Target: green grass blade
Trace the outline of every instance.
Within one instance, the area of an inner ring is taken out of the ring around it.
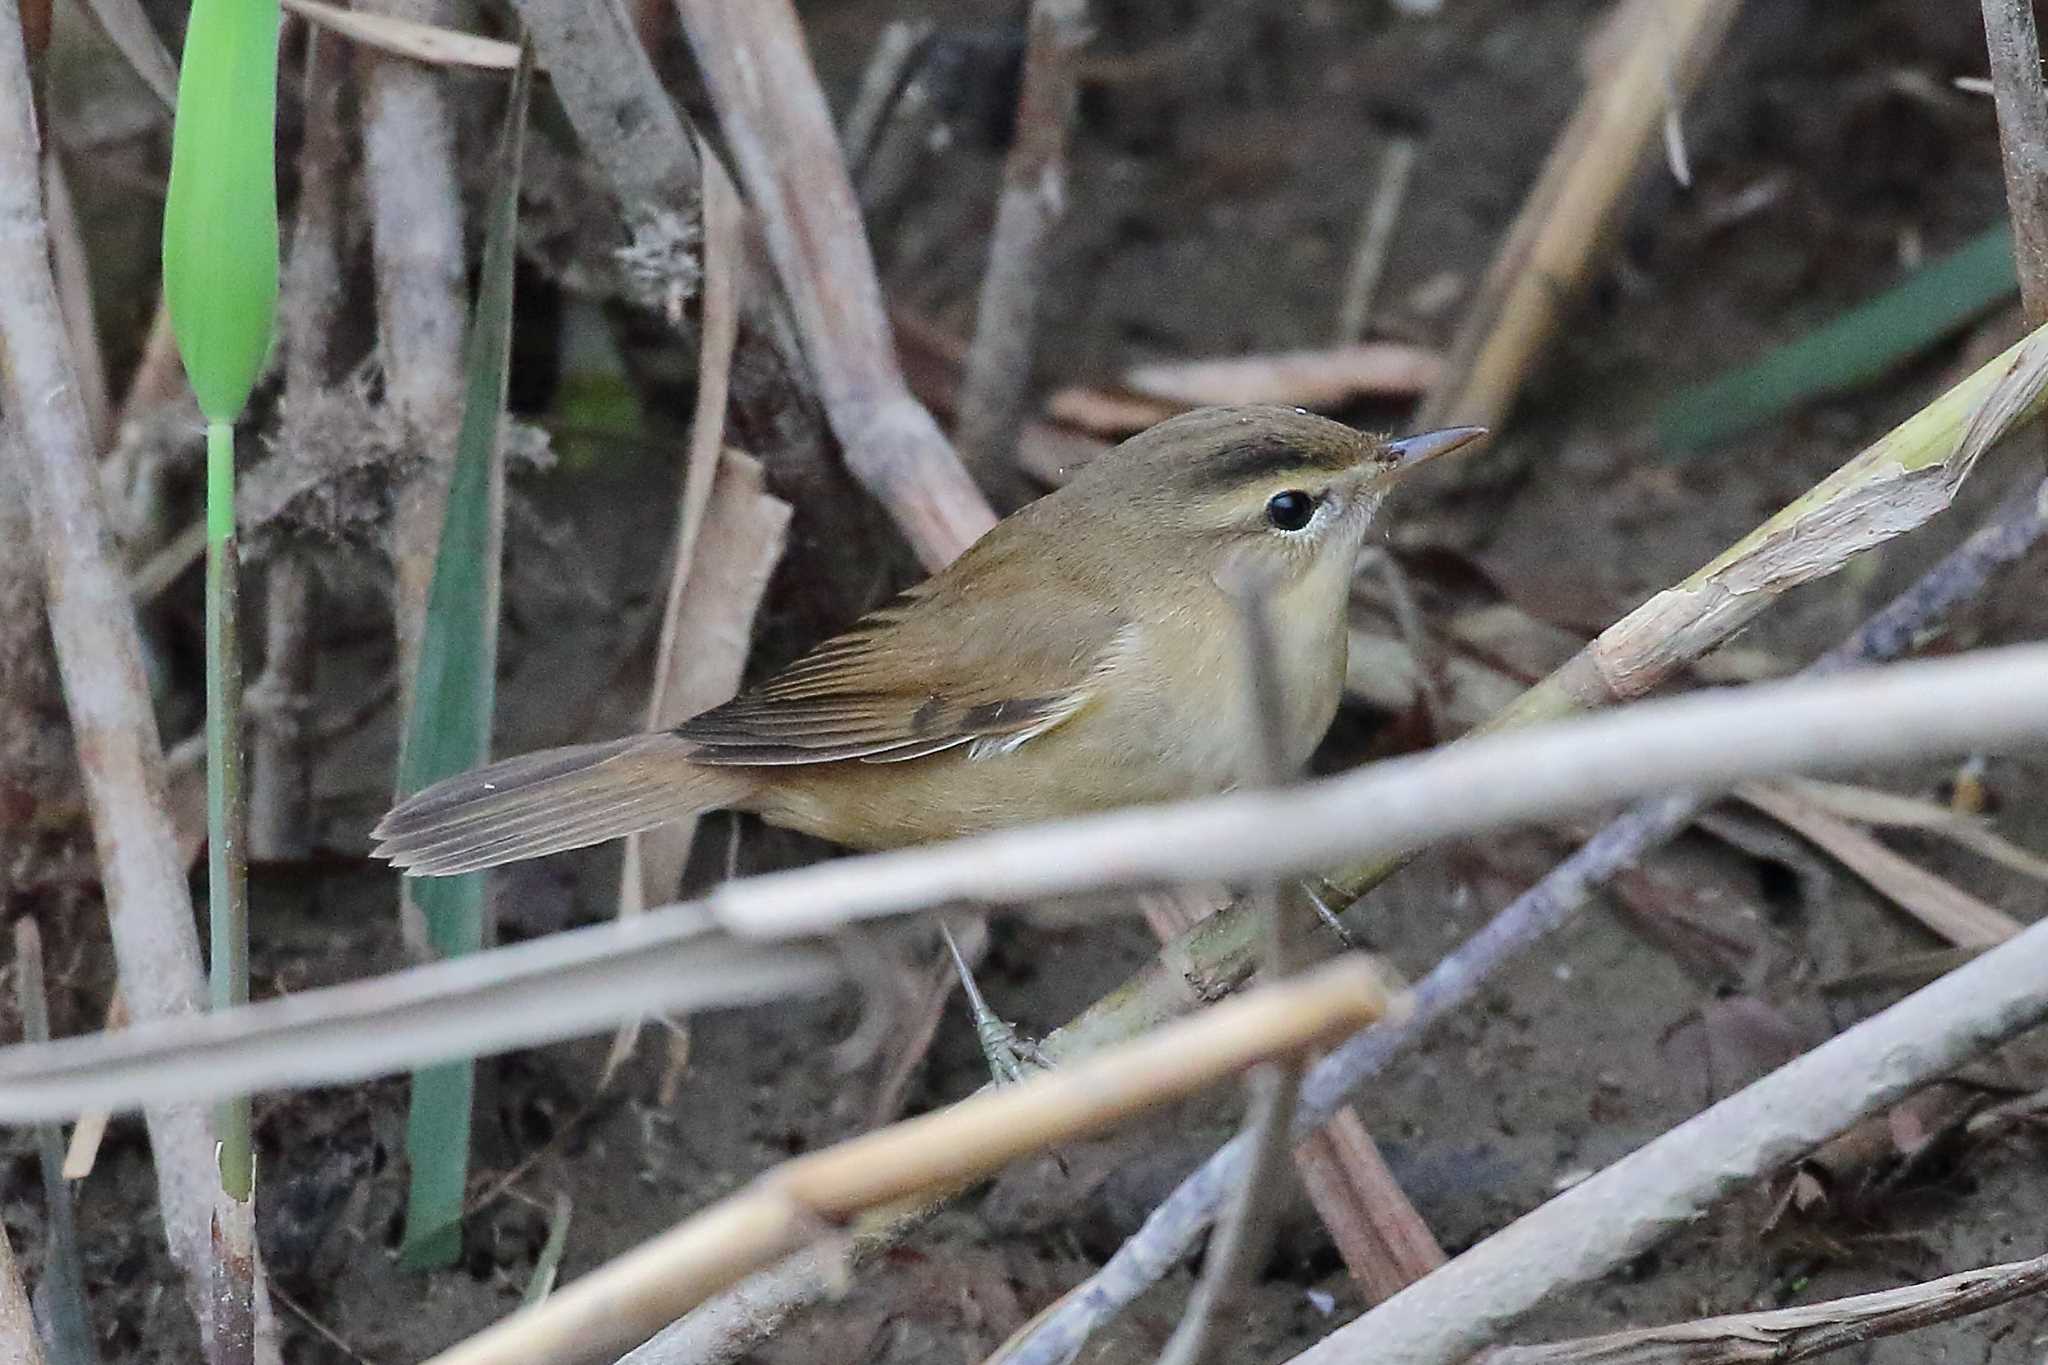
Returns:
[[[163,230],[164,292],[183,362],[202,411],[209,421],[231,422],[239,416],[263,367],[270,344],[277,295],[279,253],[274,146],[279,0],[194,0],[183,53]]]
[[[407,794],[486,761],[493,713],[503,509],[503,475],[500,445],[510,351],[515,241],[523,136],[531,78],[531,55],[524,52],[512,84],[500,145],[500,168],[489,207],[480,281],[465,361],[465,400],[444,524],[438,550],[399,766],[399,793]],[[473,1063],[462,1060],[415,1073],[407,1139],[411,1176],[402,1263],[415,1268],[450,1266],[459,1255],[473,1092]],[[483,874],[409,881],[407,890],[425,918],[431,944],[444,957],[472,952],[483,946]]]
[[[1954,252],[1921,268],[1899,285],[1798,340],[1774,350],[1752,364],[1678,394],[1658,416],[1661,440],[1676,452],[1697,449],[1762,424],[1814,398],[1871,382],[1912,356],[1959,329],[2017,289],[2010,228],[2000,224]]]

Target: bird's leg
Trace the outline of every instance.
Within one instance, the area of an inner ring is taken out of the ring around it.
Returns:
[[[948,924],[941,918],[941,930],[961,981],[965,1000],[974,1023],[977,1038],[994,1082],[1001,1086],[1020,1080],[1033,1068],[1045,1070],[1052,1066],[1035,1043],[1020,1036],[1011,1025],[999,1018],[986,1003]]]

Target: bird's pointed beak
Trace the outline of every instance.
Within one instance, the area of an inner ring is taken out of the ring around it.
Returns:
[[[1458,450],[1487,435],[1487,429],[1479,426],[1458,426],[1420,433],[1389,442],[1386,447],[1386,458],[1391,469],[1396,472],[1405,471]]]

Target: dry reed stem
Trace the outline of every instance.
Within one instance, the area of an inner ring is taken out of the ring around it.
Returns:
[[[1796,792],[1758,784],[1746,784],[1735,793],[1742,800],[1800,835],[1876,887],[1880,892],[1955,947],[1988,947],[2017,935],[2023,924],[1893,851],[1860,829],[1801,798]]]
[[[1303,1066],[1297,1058],[1256,1069],[1248,1079],[1248,1102],[1239,1134],[1250,1152],[1241,1180],[1220,1217],[1202,1271],[1187,1308],[1161,1352],[1159,1365],[1205,1365],[1221,1349],[1220,1321],[1236,1307],[1270,1249],[1277,1201],[1270,1194],[1285,1176],[1288,1125],[1298,1097]],[[1246,720],[1260,741],[1255,760],[1239,778],[1247,789],[1271,789],[1299,775],[1287,765],[1281,719],[1285,706],[1275,661],[1278,654],[1269,596],[1271,584],[1239,562],[1217,579],[1239,614],[1238,652],[1245,674]],[[1253,892],[1261,907],[1261,966],[1269,984],[1284,981],[1302,966],[1309,946],[1303,941],[1308,918],[1283,900],[1283,888],[1269,880]]]
[[[1356,1109],[1346,1106],[1330,1122],[1295,1145],[1295,1168],[1367,1302],[1375,1304],[1444,1261],[1429,1229],[1392,1176]],[[1230,901],[1224,888],[1178,887],[1138,894],[1137,901],[1148,925],[1163,943],[1179,937]]]
[[[1340,345],[1356,343],[1365,336],[1395,230],[1417,157],[1417,144],[1411,137],[1391,137],[1383,154],[1375,189],[1348,267],[1338,315],[1335,341]]]
[[[0,1225],[0,1359],[11,1365],[44,1365],[44,1356],[28,1299],[5,1227]]]
[[[995,518],[928,412],[909,392],[898,367],[875,268],[825,105],[789,0],[730,5],[720,0],[677,0],[677,5],[791,308],[826,414],[852,472],[890,513],[929,569],[943,566],[992,525]]]
[[[355,56],[362,87],[362,139],[376,283],[379,350],[388,400],[425,462],[399,495],[392,533],[392,558],[396,575],[394,614],[402,687],[410,693],[445,509],[463,393],[463,350],[466,331],[466,259],[453,122],[442,72],[364,47]],[[447,27],[451,12],[445,0],[365,0],[367,12]]]
[[[752,642],[753,623],[785,545],[792,508],[766,492],[762,469],[746,455],[723,446],[732,363],[738,332],[746,212],[723,165],[708,149],[699,149],[703,169],[701,314],[697,390],[677,520],[670,584],[660,631],[646,727],[651,731],[672,726],[733,696],[741,681]],[[694,817],[628,838],[623,859],[619,914],[626,917],[676,894],[698,824]],[[640,1028],[637,1021],[617,1033],[602,1075],[608,1080],[634,1050]],[[671,1057],[681,1046],[671,1033]]]
[[[98,1360],[78,1243],[74,1206],[63,1174],[64,1142],[61,1127],[54,1123],[38,1124],[37,1143],[44,1198],[45,1248],[42,1285],[51,1345],[63,1365],[93,1365]],[[25,915],[13,925],[15,993],[25,1041],[48,1042],[50,1026],[41,935],[36,919]],[[0,1344],[6,1341],[6,1332],[0,1329]]]
[[[1027,23],[1027,40],[1013,143],[1007,156],[955,430],[966,462],[985,488],[1022,501],[1015,454],[1031,384],[1037,317],[1051,258],[1051,241],[1066,213],[1068,144],[1077,101],[1077,59],[1089,35],[1087,0],[1032,0]]]
[[[1432,394],[1417,421],[1422,429],[1465,422],[1499,429],[1529,370],[1547,347],[1561,317],[1586,281],[1602,242],[1610,238],[1626,191],[1660,131],[1675,90],[1681,98],[1711,61],[1739,7],[1739,0],[1625,0],[1631,8],[1613,17],[1625,46],[1595,66],[1579,106],[1559,138],[1494,259],[1478,295],[1462,320],[1449,360],[1450,376]]]
[[[1414,1365],[1449,1365],[1492,1341],[1513,1321],[1556,1291],[1592,1281],[1699,1216],[1718,1201],[2048,1015],[2048,923],[1994,949],[1742,1090],[1548,1202],[1295,1358],[1296,1365],[1332,1365],[1365,1357]]]
[[[4,351],[4,402],[23,460],[18,471],[44,561],[47,608],[95,837],[120,981],[139,1019],[173,1019],[198,1013],[205,992],[190,896],[164,807],[163,755],[150,703],[127,585],[119,571],[99,500],[98,457],[69,361],[39,196],[38,147],[32,121],[31,88],[16,0],[0,0],[0,309],[0,351]],[[208,1115],[187,1100],[153,1109],[147,1115],[164,1226],[173,1261],[187,1276],[192,1306],[203,1326],[208,1317],[204,1290],[211,1268],[209,1221],[220,1192]]]
[[[885,24],[875,41],[853,101],[841,123],[841,143],[848,172],[857,189],[863,184],[864,170],[879,137],[899,101],[932,32],[930,21],[894,19]]]
[[[62,1165],[62,1174],[67,1181],[83,1180],[91,1174],[112,1115],[110,1110],[98,1108],[82,1111],[74,1124]],[[117,984],[110,996],[102,1025],[104,1031],[113,1032],[128,1027],[129,1018],[125,1000]]]
[[[94,312],[90,264],[69,183],[60,159],[54,155],[43,158],[45,204],[52,243],[52,258],[74,373],[79,381],[88,427],[95,449],[104,452],[112,448],[115,433],[105,363]]]
[[[696,293],[699,278],[694,247],[703,170],[695,137],[663,87],[623,2],[614,0],[517,0],[516,8],[528,28],[538,58],[584,148],[617,198],[632,244],[635,273],[645,281],[648,300],[676,317],[685,301]]]
[[[662,672],[650,729],[671,725],[729,698],[737,691],[751,646],[754,621],[784,547],[793,508],[765,491],[761,466],[746,455],[727,448],[718,467],[702,536],[696,541],[690,593],[671,599],[677,610],[672,626],[664,625],[663,637],[677,647],[664,649],[656,665]],[[691,817],[629,839],[622,877],[620,915],[635,915],[677,891],[699,821]],[[610,1077],[632,1052],[640,1028],[637,1021],[617,1033],[603,1075]]]
[[[756,469],[750,499],[742,466],[725,475],[722,465],[731,364],[738,333],[737,286],[744,210],[721,163],[704,156],[702,320],[694,410],[681,483],[670,578],[660,630],[646,720],[649,732],[671,727],[729,698],[738,685],[749,649],[752,619],[781,546],[789,509],[765,495]],[[697,822],[694,818],[628,838],[619,914],[632,914],[675,895]],[[744,601],[725,600],[715,619],[704,614],[704,588],[689,592],[715,484],[723,477],[728,489],[723,518],[742,517],[773,533],[761,542],[734,538],[725,525],[718,553],[739,556],[738,564],[707,555],[706,572],[725,576],[711,591],[753,585]],[[693,629],[716,629],[712,638],[684,632],[684,612],[697,607]]]
[[[1265,1060],[1298,1052],[1347,1027],[1384,1015],[1392,1004],[1371,961],[1352,957],[1283,985],[1264,988],[1069,1067],[978,1095],[949,1107],[784,1163],[670,1232],[435,1358],[433,1365],[513,1365],[514,1361],[568,1365],[647,1336],[723,1286],[864,1211],[989,1174],[1022,1155],[1093,1134],[1199,1090]]]
[[[1785,771],[1878,762],[2026,739],[2048,725],[2048,693],[2032,686],[2048,645],[2021,645],[1818,680],[1801,679],[1659,700],[1489,735],[1270,792],[1251,792],[1117,811],[932,845],[822,863],[724,884],[703,900],[719,923],[742,936],[775,939],[821,933],[838,925],[961,901],[997,905],[1083,889],[1311,873],[1344,856],[1343,849],[1408,848],[1521,821],[1540,820],[1680,784],[1723,785]]]
[[[1355,1107],[1347,1105],[1296,1145],[1295,1154],[1298,1169],[1368,1306],[1377,1304],[1445,1263],[1445,1255],[1432,1232],[1401,1189]]]
[[[1976,1313],[2048,1290],[2048,1255],[2028,1260],[1980,1268],[1917,1284],[1791,1308],[1724,1316],[1539,1345],[1493,1347],[1474,1358],[1472,1365],[1762,1365],[1793,1362]]]
[[[1336,849],[1426,842],[1569,812],[1682,783],[1713,787],[1805,766],[1866,764],[2048,736],[2048,643],[1650,703],[1463,745],[1286,788],[1106,814],[730,881],[700,901],[369,980],[147,1028],[0,1051],[0,1121],[32,1121],[106,1104],[150,1103],[172,1094],[201,1099],[277,1086],[320,1084],[572,1035],[632,1014],[705,1001],[729,1004],[818,989],[843,975],[836,957],[810,945],[763,945],[710,932],[721,919],[767,939],[805,935],[849,919],[932,911],[960,903],[1010,904],[1086,890],[1154,885],[1184,878],[1254,880],[1326,864]],[[1156,1000],[1123,999],[1129,1017],[1155,1017]]]
[[[288,447],[302,435],[305,416],[329,381],[332,327],[341,298],[341,236],[345,228],[348,160],[341,101],[349,69],[339,37],[309,30],[302,93],[305,133],[300,150],[300,191],[280,290],[285,376],[282,442]],[[303,858],[310,849],[312,756],[305,738],[315,674],[312,625],[318,575],[308,556],[287,547],[269,562],[262,606],[264,626],[263,670],[243,698],[250,722],[248,845],[252,859],[264,860]]]
[[[2035,15],[2030,0],[1981,0],[2019,282],[2025,314],[2030,327],[2048,322],[2048,89],[2044,89]]]

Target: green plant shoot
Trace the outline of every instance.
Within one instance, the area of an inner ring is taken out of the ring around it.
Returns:
[[[181,63],[163,241],[163,288],[184,366],[207,424],[207,680],[210,992],[215,1009],[243,1003],[249,994],[244,831],[247,813],[241,785],[241,705],[233,427],[264,367],[274,326],[279,268],[274,142],[279,6],[277,0],[194,0]],[[240,1201],[249,1198],[254,1184],[247,1097],[222,1105],[217,1128],[223,1189]]]

